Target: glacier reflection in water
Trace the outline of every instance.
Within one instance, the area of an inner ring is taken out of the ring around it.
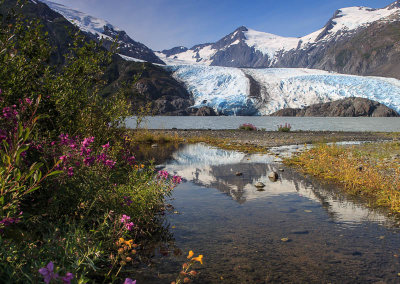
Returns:
[[[367,208],[359,203],[349,200],[338,192],[338,190],[326,185],[322,186],[301,176],[293,170],[285,168],[283,172],[278,171],[284,166],[276,162],[281,160],[273,155],[263,154],[248,154],[220,149],[203,144],[187,145],[172,155],[172,159],[165,164],[165,169],[169,172],[182,176],[185,180],[198,185],[216,189],[230,196],[236,201],[241,204],[267,198],[282,197],[295,194],[321,204],[332,219],[337,222],[349,224],[358,224],[367,221],[371,222],[384,223],[387,219],[384,214]],[[279,172],[279,179],[276,183],[269,180],[268,173],[272,171]],[[261,190],[257,189],[254,185],[259,181],[267,185]],[[237,177],[236,173],[243,174]],[[281,153],[282,157],[286,153]]]

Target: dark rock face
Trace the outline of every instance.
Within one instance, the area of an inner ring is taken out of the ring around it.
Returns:
[[[179,47],[175,47],[167,50],[162,50],[161,53],[165,54],[167,57],[172,56],[179,53],[184,52],[188,50],[186,47],[180,46]]]
[[[183,85],[183,84],[177,81],[164,69],[149,63],[142,63],[126,61],[116,55],[113,59],[112,63],[106,71],[106,77],[110,79],[103,93],[106,96],[111,95],[117,91],[124,83],[136,83],[128,88],[131,98],[133,112],[141,106],[151,101],[153,114],[160,115],[164,114],[171,115],[188,115],[184,112],[194,103],[192,98]],[[133,77],[139,74],[141,75],[137,82],[133,82]]]
[[[347,98],[344,99],[327,103],[317,104],[306,107],[303,109],[296,109],[292,108],[282,109],[270,115],[273,116],[291,116],[304,117],[302,116],[311,117],[313,116],[318,117],[398,117],[399,115],[397,112],[377,102],[363,98]]]
[[[195,115],[198,116],[216,116],[217,114],[214,110],[213,108],[205,106],[202,107],[197,110],[197,111]]]

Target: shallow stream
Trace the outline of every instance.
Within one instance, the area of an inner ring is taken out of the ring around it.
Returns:
[[[162,165],[168,172],[178,174],[186,180],[175,189],[170,202],[174,208],[167,216],[169,227],[174,236],[174,246],[182,250],[184,255],[178,256],[174,255],[170,246],[168,256],[155,255],[153,267],[144,269],[142,273],[137,275],[138,283],[170,283],[178,273],[188,251],[193,250],[195,255],[204,254],[204,265],[197,265],[200,274],[194,283],[399,283],[400,231],[397,227],[397,221],[390,217],[384,212],[367,208],[364,203],[341,194],[337,187],[318,182],[282,165],[274,155],[253,155],[218,149],[202,144],[182,146]],[[273,170],[279,173],[279,179],[275,182],[270,180],[267,174]],[[265,187],[261,190],[253,185],[258,182],[264,183]]]

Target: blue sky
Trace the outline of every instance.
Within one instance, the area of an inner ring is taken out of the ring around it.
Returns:
[[[395,1],[393,0],[288,0],[283,1],[271,0],[111,0],[50,0],[104,19],[126,31],[133,39],[141,42],[154,50],[160,50],[182,45],[188,47],[201,43],[214,42],[233,31],[238,27],[243,25],[256,30],[284,36],[300,37],[323,27],[337,9],[352,6],[365,6],[375,8],[381,8]]]

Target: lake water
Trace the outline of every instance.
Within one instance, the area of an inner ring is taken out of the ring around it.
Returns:
[[[333,117],[285,117],[251,116],[247,117],[233,116],[204,117],[186,116],[156,116],[154,117],[147,117],[141,126],[150,129],[169,129],[173,128],[182,129],[237,129],[242,123],[251,123],[258,128],[264,128],[269,131],[277,130],[277,125],[288,123],[292,125],[292,130],[336,131],[367,131],[390,132],[400,132],[400,118],[382,118],[360,117],[353,118]],[[133,117],[127,120],[127,126],[131,128],[136,128],[136,118]]]
[[[164,257],[156,253],[153,264],[135,276],[139,283],[169,283],[174,280],[189,250],[204,255],[204,265],[197,265],[200,274],[194,283],[399,283],[400,261],[400,231],[397,227],[398,221],[387,217],[384,212],[369,209],[361,202],[341,194],[337,187],[320,183],[280,164],[274,155],[253,155],[218,149],[202,144],[181,146],[172,153],[167,161],[160,166],[169,172],[181,175],[186,180],[175,189],[170,202],[173,208],[167,216],[167,225],[173,235],[173,241],[168,248],[162,248]],[[270,181],[267,174],[273,170],[280,174],[277,182]],[[262,182],[266,185],[262,190],[254,186],[255,182]],[[183,256],[174,256],[172,251],[183,250]],[[243,175],[237,176],[237,171]]]

